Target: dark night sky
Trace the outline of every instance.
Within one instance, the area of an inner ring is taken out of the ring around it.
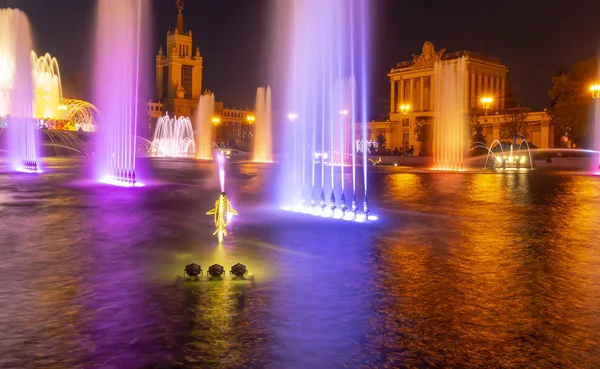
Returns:
[[[398,61],[411,60],[411,54],[419,53],[425,40],[432,41],[437,48],[445,48],[450,52],[467,49],[500,58],[510,71],[509,77],[519,103],[537,110],[547,106],[552,75],[562,68],[570,68],[579,60],[598,56],[600,49],[600,28],[596,27],[600,7],[600,1],[575,0],[571,1],[511,0],[492,2],[467,0],[435,1],[368,0],[374,8],[371,51],[371,117],[385,114],[389,105],[389,89],[386,74]],[[256,86],[270,84],[269,60],[271,33],[270,19],[272,2],[285,0],[188,0],[184,12],[186,30],[193,30],[194,47],[199,46],[204,60],[204,76],[203,87],[215,92],[217,99],[232,107],[253,106]],[[17,7],[28,13],[33,30],[37,53],[49,52],[58,59],[66,95],[78,94],[83,98],[90,98],[88,77],[91,73],[95,0],[0,0],[0,7]],[[148,66],[153,67],[154,57],[160,45],[164,45],[167,28],[175,26],[176,9],[171,0],[152,0],[154,20],[151,37],[151,52],[148,56]]]

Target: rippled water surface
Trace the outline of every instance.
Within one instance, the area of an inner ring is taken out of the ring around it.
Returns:
[[[371,175],[371,202],[383,220],[373,225],[359,225],[282,213],[271,206],[272,168],[264,165],[232,164],[227,173],[227,191],[240,214],[234,221],[234,229],[223,246],[217,246],[207,211],[213,206],[219,190],[213,166],[189,162],[153,161],[155,184],[138,190],[104,187],[78,181],[81,161],[53,160],[46,174],[35,176],[0,172],[0,368],[304,368],[549,367],[594,368],[600,364],[600,181],[597,177],[545,172],[498,174],[460,174],[379,172]],[[228,268],[239,261],[251,271],[249,280],[191,281],[182,278],[183,267],[193,261],[205,268],[217,262]]]

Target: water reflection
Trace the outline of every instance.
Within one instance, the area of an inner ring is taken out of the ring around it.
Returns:
[[[10,174],[0,175],[0,276],[3,282],[0,286],[0,367],[106,367],[279,368],[318,367],[400,368],[407,367],[595,367],[600,357],[600,254],[595,236],[600,232],[600,183],[596,177],[569,176],[539,172],[496,174],[380,173],[372,176],[371,204],[386,216],[371,227],[281,213],[266,204],[271,169],[246,164],[229,167],[228,178],[240,214],[223,246],[216,245],[211,217],[205,215],[219,190],[208,164],[177,162],[177,173],[163,160],[153,170],[165,184],[136,190],[73,186],[70,182],[77,170],[60,161],[45,175],[31,179]],[[205,269],[216,262],[228,269],[238,261],[251,271],[249,280],[188,280],[183,277],[183,267],[194,261]]]

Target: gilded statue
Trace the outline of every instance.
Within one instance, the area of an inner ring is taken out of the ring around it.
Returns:
[[[413,68],[422,68],[431,67],[437,61],[441,60],[442,56],[447,49],[443,49],[439,51],[435,51],[434,45],[428,41],[424,43],[422,50],[422,54],[418,55],[413,55]]]

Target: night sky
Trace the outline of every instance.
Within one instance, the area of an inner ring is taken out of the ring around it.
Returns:
[[[389,87],[386,73],[399,61],[411,60],[411,54],[419,53],[425,40],[433,42],[437,49],[446,48],[448,52],[468,50],[499,58],[510,69],[509,78],[518,102],[535,110],[547,108],[551,77],[561,69],[570,69],[577,61],[598,56],[600,52],[600,28],[596,25],[600,11],[600,1],[573,1],[507,0],[495,2],[477,1],[432,1],[369,0],[373,7],[372,39],[370,60],[371,88],[371,119],[385,115],[389,108]],[[272,34],[271,17],[272,2],[285,0],[187,0],[184,15],[185,29],[193,31],[194,47],[199,46],[204,60],[203,89],[210,89],[229,107],[253,107],[256,86],[271,84],[269,69],[270,42]],[[93,46],[95,0],[0,0],[0,7],[17,7],[28,13],[33,30],[37,54],[49,52],[58,59],[66,97],[91,98],[90,82]],[[153,73],[154,59],[160,45],[164,47],[166,31],[175,27],[177,11],[172,0],[147,0],[153,3],[153,27],[150,36],[152,48],[148,58],[149,73]],[[154,98],[154,91],[148,91],[148,98]]]

